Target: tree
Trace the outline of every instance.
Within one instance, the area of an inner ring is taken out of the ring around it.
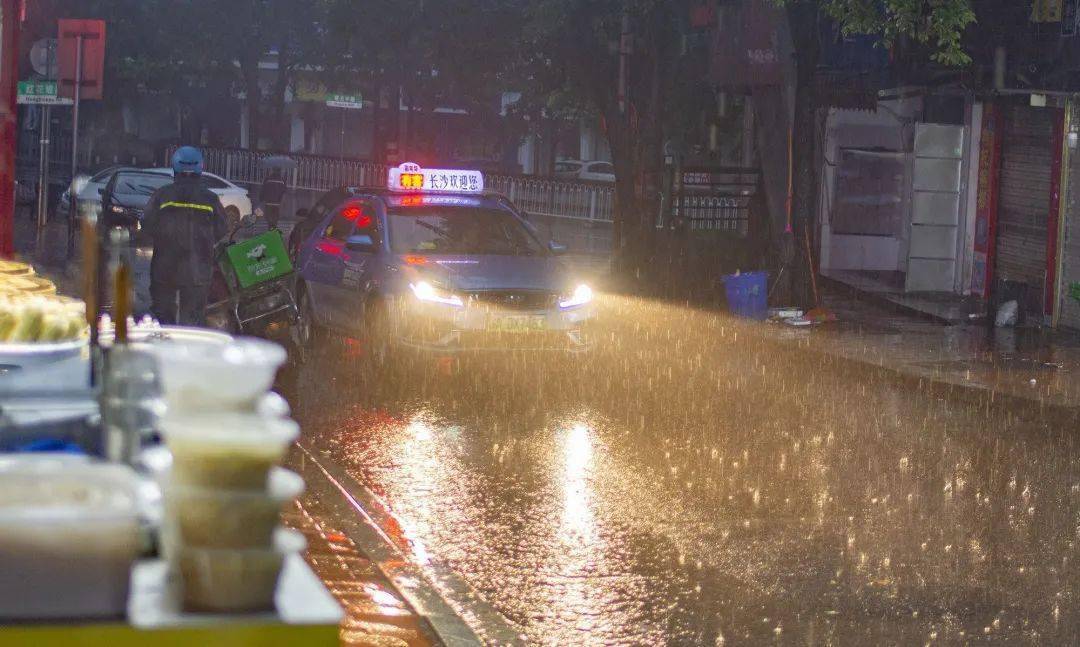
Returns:
[[[514,12],[514,4],[500,0],[440,0],[436,2],[417,1],[406,12],[394,0],[331,0],[330,17],[327,21],[329,40],[337,44],[338,53],[324,57],[335,83],[360,83],[372,88],[376,97],[385,91],[396,105],[399,97],[406,110],[405,124],[400,143],[402,152],[411,156],[417,121],[440,105],[449,101],[473,115],[496,117],[506,61],[513,56],[520,21]],[[382,119],[380,105],[375,102],[376,122]],[[498,123],[495,119],[487,119],[488,124]],[[398,106],[393,104],[395,119]]]
[[[534,106],[535,111],[553,115],[591,113],[599,117],[611,150],[616,176],[615,252],[618,264],[625,272],[638,273],[647,261],[653,211],[647,202],[647,185],[654,182],[663,146],[665,121],[672,110],[668,100],[680,55],[680,20],[689,8],[688,0],[542,0],[523,3],[524,31],[515,74],[526,89],[522,107]]]
[[[209,0],[51,0],[50,12],[52,16],[103,18],[108,24],[107,65],[109,73],[106,103],[117,104],[141,93],[155,94],[176,102],[180,107],[202,105],[227,98],[235,85],[247,94],[249,141],[255,146],[267,132],[274,147],[287,147],[288,128],[283,127],[285,96],[297,69],[310,65],[324,53],[320,36],[329,0],[231,0],[226,4]],[[277,70],[275,80],[264,94],[260,66],[271,52],[276,54]],[[266,130],[267,122],[275,127]]]

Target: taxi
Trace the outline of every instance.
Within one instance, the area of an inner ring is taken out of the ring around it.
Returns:
[[[557,243],[542,240],[527,218],[505,197],[485,190],[483,173],[473,170],[426,169],[410,162],[389,170],[386,188],[343,188],[328,192],[308,213],[304,229],[308,232],[298,248],[300,321],[296,329],[296,343],[307,348],[328,331],[362,341],[367,356],[384,363],[391,352],[403,349],[446,355],[471,351],[530,350],[580,352],[591,347],[587,329],[593,315],[593,288],[574,277],[558,257],[566,249]]]

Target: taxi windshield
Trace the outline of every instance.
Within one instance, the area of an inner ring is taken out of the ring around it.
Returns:
[[[514,215],[504,209],[476,207],[448,206],[399,207],[389,211],[389,238],[392,250],[396,253],[433,254],[455,254],[537,256],[544,254],[544,250],[537,240]]]

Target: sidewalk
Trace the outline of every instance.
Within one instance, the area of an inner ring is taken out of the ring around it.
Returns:
[[[359,647],[393,645],[423,647],[439,644],[429,636],[423,621],[401,597],[397,595],[371,562],[343,532],[326,524],[325,518],[317,518],[310,509],[317,504],[309,494],[282,517],[286,526],[302,531],[308,542],[305,558],[345,611],[340,634],[342,647]]]
[[[811,328],[794,328],[779,324],[768,324],[761,327],[766,337],[782,343],[795,345],[802,350],[887,370],[901,377],[943,385],[980,397],[1011,399],[1039,407],[1063,409],[1074,415],[1080,414],[1080,382],[1074,378],[1080,370],[1080,338],[1072,333],[1034,329],[1001,329],[982,324],[945,325],[928,321],[865,301],[828,296],[825,305],[839,316],[839,321]]]

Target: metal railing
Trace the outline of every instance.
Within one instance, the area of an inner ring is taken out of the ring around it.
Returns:
[[[612,223],[614,215],[614,187],[609,184],[568,181],[522,176],[486,175],[485,181],[488,188],[503,194],[522,209],[530,213],[547,217],[601,223]],[[373,162],[308,155],[290,154],[298,165],[285,179],[295,191],[323,191],[340,186],[376,187],[385,186],[387,167]],[[279,154],[236,149],[203,148],[207,170],[234,182],[252,185],[261,184],[266,172],[260,168],[260,160]],[[176,148],[171,146],[166,153],[166,161]]]
[[[550,217],[599,222],[612,222],[614,212],[614,188],[608,185],[515,176],[491,176],[485,178],[488,187],[505,195],[515,204],[527,212]]]

